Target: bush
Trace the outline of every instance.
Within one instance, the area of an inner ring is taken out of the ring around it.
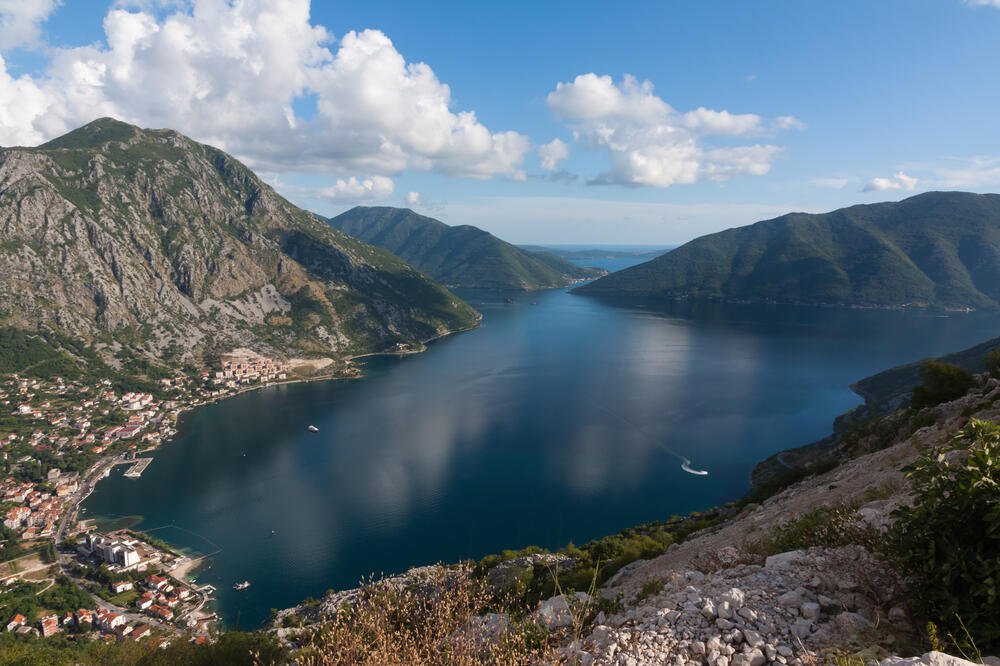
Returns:
[[[780,524],[775,527],[770,538],[765,545],[768,552],[777,553],[813,547],[835,548],[851,545],[862,545],[870,551],[879,551],[881,541],[878,531],[865,523],[855,509],[844,504],[832,507],[821,506],[797,518]]]
[[[360,586],[358,603],[339,612],[336,619],[318,632],[308,649],[311,655],[309,663],[321,666],[372,664],[512,664],[552,663],[551,655],[544,645],[544,634],[530,621],[513,617],[505,628],[502,624],[492,627],[469,619],[486,613],[512,610],[511,599],[499,596],[486,581],[473,578],[470,569],[464,568],[454,572],[441,574],[412,589],[401,589],[378,581]]]
[[[951,450],[927,452],[905,470],[912,481],[915,497],[912,507],[903,507],[894,513],[897,519],[892,535],[893,550],[900,567],[911,582],[911,596],[924,619],[934,621],[953,637],[963,636],[966,628],[981,649],[1000,649],[1000,615],[996,612],[1000,602],[1000,427],[990,422],[974,420],[955,437],[955,445]]]
[[[919,373],[922,384],[914,389],[910,404],[917,409],[934,406],[945,402],[949,402],[965,395],[975,384],[975,380],[969,372],[955,365],[934,361],[930,361],[921,366]]]
[[[1000,378],[1000,348],[998,348],[989,353],[985,358],[985,364],[987,372],[991,377]]]

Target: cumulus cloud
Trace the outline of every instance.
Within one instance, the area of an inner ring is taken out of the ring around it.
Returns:
[[[797,129],[802,130],[806,129],[806,124],[793,116],[779,116],[773,121],[772,126],[773,129],[778,130]]]
[[[532,149],[528,138],[515,132],[493,132],[479,122],[474,111],[452,110],[451,90],[426,63],[408,63],[385,34],[376,30],[349,32],[336,41],[325,27],[310,22],[309,0],[264,0],[234,3],[217,0],[194,0],[176,5],[162,0],[149,0],[111,9],[104,19],[105,43],[74,48],[48,48],[49,64],[43,75],[13,79],[0,59],[0,144],[36,144],[103,115],[146,126],[174,128],[236,154],[255,167],[275,171],[321,171],[344,177],[359,174],[393,175],[409,168],[471,178],[524,178],[523,158]],[[315,103],[315,114],[301,118],[294,109],[305,100]]]
[[[874,178],[865,185],[862,190],[863,192],[898,190],[913,191],[916,187],[918,183],[918,179],[907,175],[903,171],[899,171],[890,178],[880,177]]]
[[[564,142],[557,138],[549,143],[539,146],[537,152],[541,162],[542,168],[548,171],[555,171],[558,167],[559,163],[569,157],[569,148]]]
[[[415,191],[411,191],[406,194],[405,199],[406,205],[412,208],[421,205],[421,202],[419,193]]]
[[[334,203],[351,203],[356,202],[382,200],[391,196],[394,190],[394,183],[391,179],[381,176],[374,176],[361,180],[351,176],[348,180],[339,179],[333,185],[315,190],[310,194],[314,197]]]
[[[38,44],[41,36],[41,25],[60,3],[56,0],[0,0],[0,51],[18,47],[30,47]]]
[[[705,145],[706,136],[743,137],[761,135],[773,129],[785,129],[802,124],[790,116],[781,117],[770,129],[762,118],[755,114],[735,114],[701,107],[681,114],[653,93],[653,84],[628,75],[617,85],[611,77],[588,73],[576,77],[572,82],[560,83],[547,97],[548,105],[557,118],[566,121],[573,130],[575,139],[590,149],[607,152],[611,160],[611,168],[591,182],[602,184],[645,185],[663,187],[707,180],[724,180],[741,175],[764,175],[782,148],[770,144],[728,145],[713,148]]]

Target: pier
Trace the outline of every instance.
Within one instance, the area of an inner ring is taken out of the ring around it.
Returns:
[[[141,458],[135,459],[132,467],[124,473],[124,476],[130,478],[139,478],[147,466],[152,462],[153,458],[149,457]]]

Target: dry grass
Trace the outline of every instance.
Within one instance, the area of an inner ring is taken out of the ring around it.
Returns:
[[[768,555],[772,554],[763,542],[744,539],[737,547],[730,546],[717,551],[701,553],[692,560],[692,567],[696,570],[707,575],[720,571],[743,565],[763,565]]]
[[[299,662],[316,666],[379,664],[474,666],[490,664],[509,664],[550,663],[552,654],[546,643],[547,634],[529,620],[509,615],[493,616],[494,623],[473,619],[491,613],[503,613],[511,609],[511,600],[501,596],[484,581],[473,578],[468,568],[441,572],[417,588],[405,588],[381,582],[370,582],[362,586],[358,603],[352,607],[341,609],[336,618],[315,635]]]

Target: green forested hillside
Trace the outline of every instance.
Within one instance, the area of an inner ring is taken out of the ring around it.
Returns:
[[[682,298],[866,306],[923,306],[953,309],[1000,307],[1000,195],[953,192],[931,192],[900,201],[850,207],[823,214],[795,213],[698,238],[658,258],[608,276],[578,289],[580,293],[626,295],[670,299]]]
[[[478,228],[466,225],[452,227],[432,218],[420,215],[408,209],[388,207],[359,207],[327,220],[331,226],[365,242],[381,247],[398,256],[435,280],[448,286],[461,287],[530,290],[563,286],[577,280],[601,276],[604,270],[580,267],[552,253],[529,251],[513,246]]]

